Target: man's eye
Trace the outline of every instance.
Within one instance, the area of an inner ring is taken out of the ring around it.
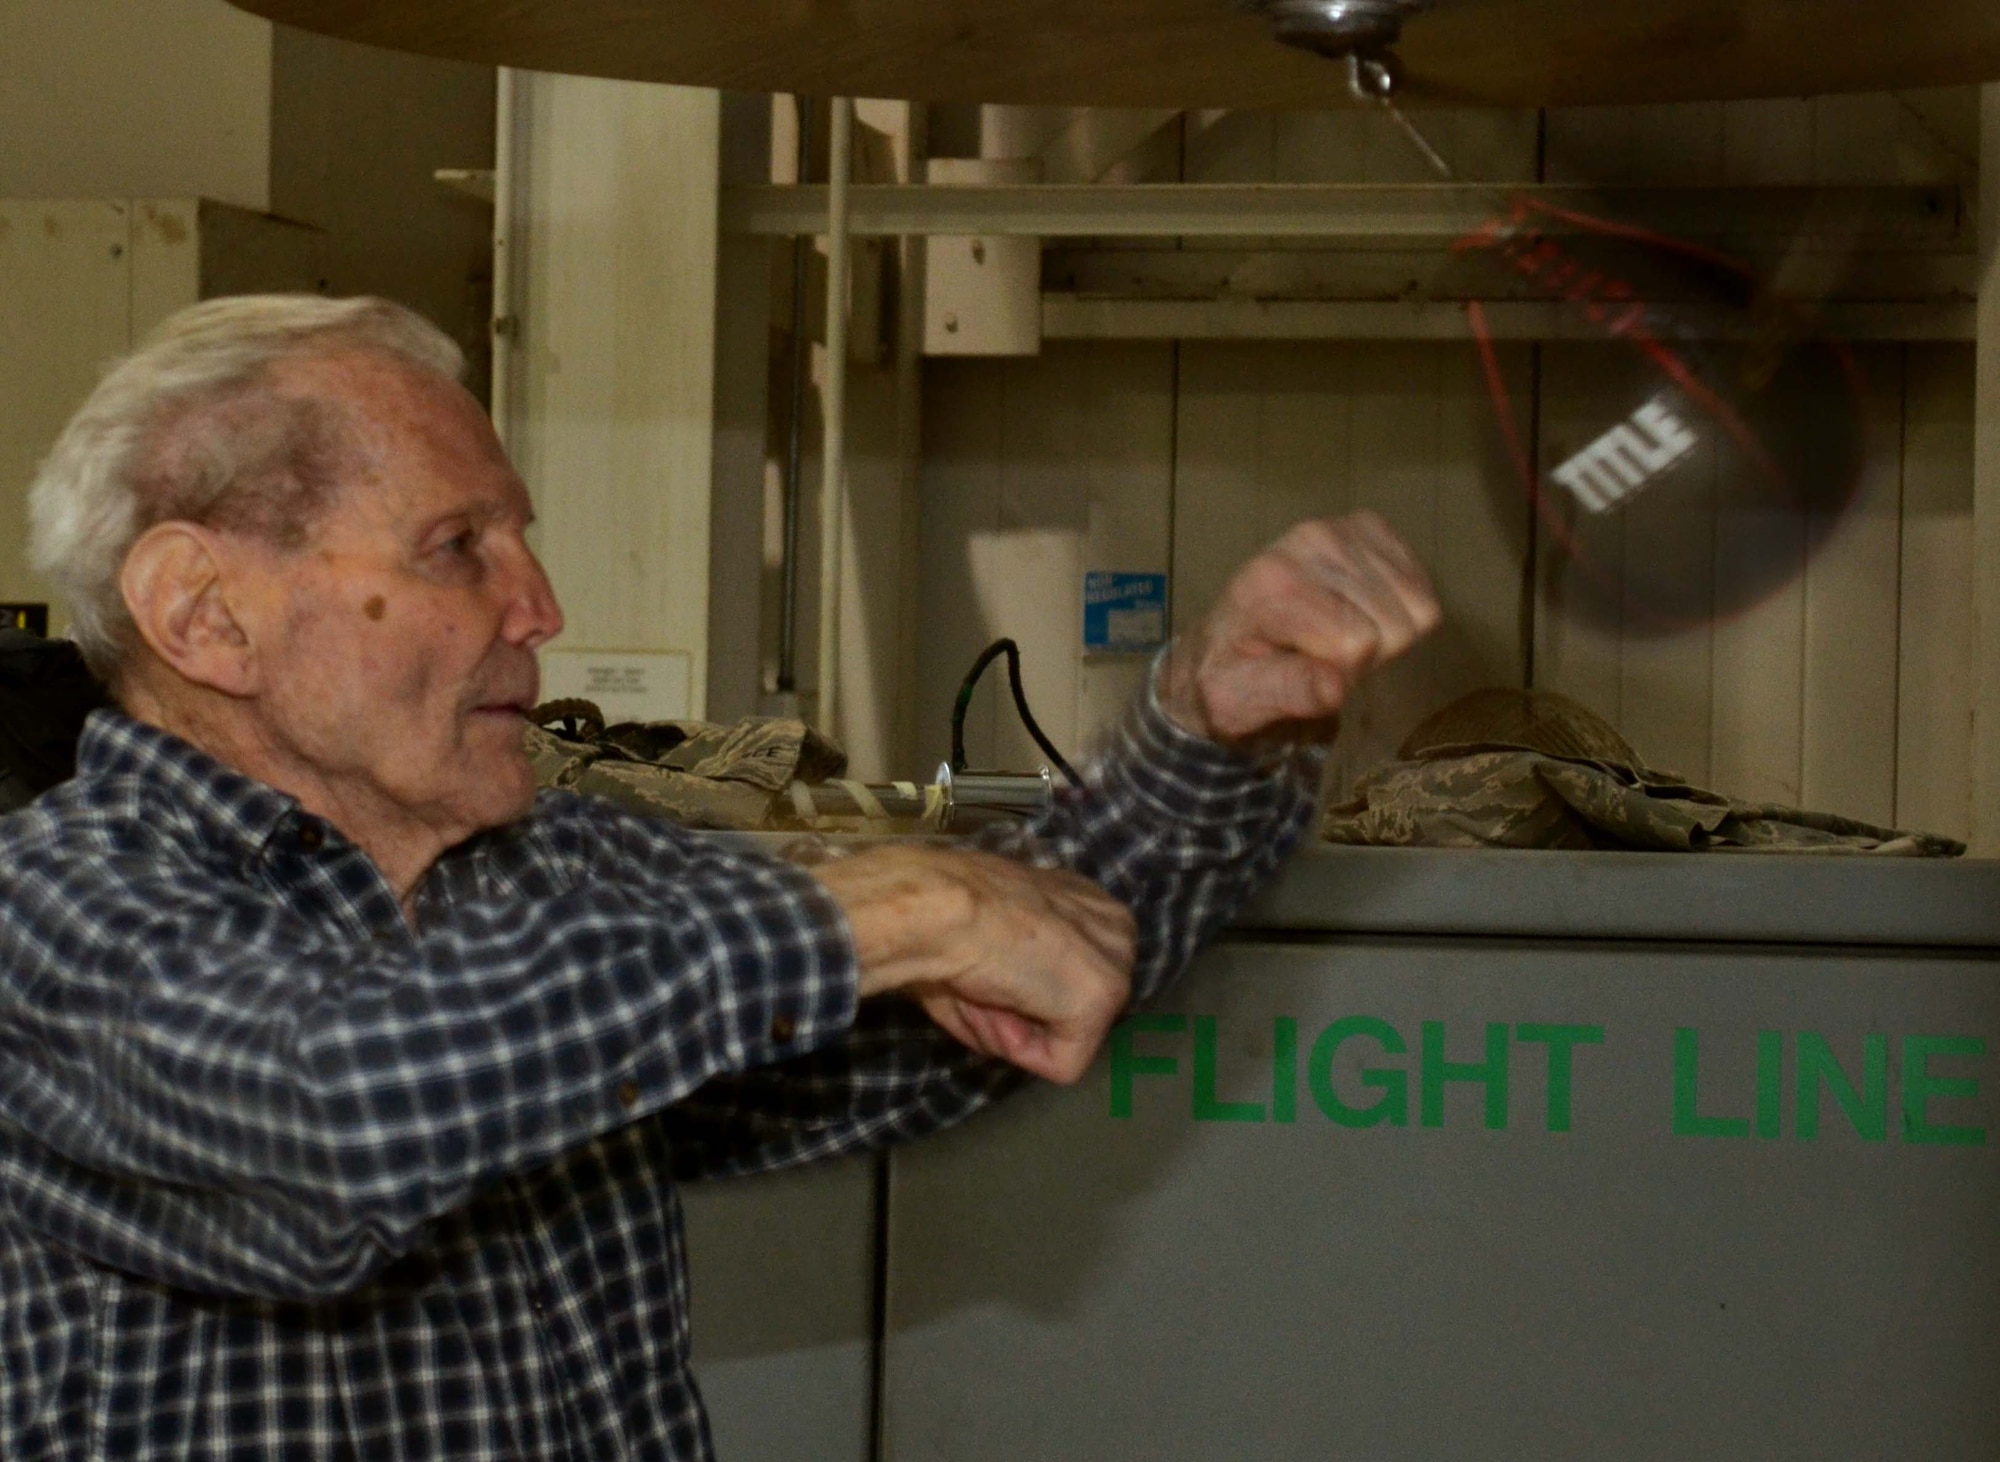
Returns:
[[[439,551],[454,555],[462,556],[470,553],[478,539],[475,531],[469,529],[443,542]]]

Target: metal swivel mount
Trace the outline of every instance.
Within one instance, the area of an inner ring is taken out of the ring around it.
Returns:
[[[1405,20],[1431,6],[1436,0],[1244,0],[1245,9],[1267,16],[1279,41],[1335,59],[1354,53],[1383,52],[1397,44]]]
[[[1347,87],[1356,103],[1381,109],[1395,122],[1438,175],[1448,181],[1458,181],[1455,172],[1397,105],[1404,72],[1394,49],[1406,20],[1431,8],[1440,0],[1239,0],[1246,10],[1267,16],[1279,41],[1345,63]]]

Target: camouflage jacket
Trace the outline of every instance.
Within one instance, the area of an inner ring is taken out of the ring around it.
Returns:
[[[797,719],[751,718],[728,725],[692,721],[636,723],[604,726],[594,708],[574,701],[542,708],[525,734],[537,785],[597,796],[695,829],[759,829],[777,825],[776,809],[791,807],[782,797],[792,782],[813,783],[841,776],[847,760],[841,748]]]
[[[1689,785],[1671,774],[1594,761],[1565,759],[1524,750],[1500,749],[1389,763],[1361,779],[1352,801],[1328,809],[1323,825],[1325,839],[1339,843],[1418,846],[1689,851],[1720,850],[1944,856],[1962,855],[1965,845],[1943,837],[1881,828],[1831,814],[1739,801]]]

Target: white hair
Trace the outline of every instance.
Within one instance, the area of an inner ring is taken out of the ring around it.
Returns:
[[[115,684],[134,632],[119,582],[126,554],[145,530],[163,521],[189,521],[254,534],[289,547],[299,545],[337,488],[350,447],[340,414],[330,404],[273,390],[271,368],[283,361],[353,350],[374,350],[457,380],[464,374],[464,354],[450,338],[414,312],[384,299],[331,300],[307,294],[222,298],[185,309],[164,322],[137,351],[113,364],[44,460],[31,488],[31,561],[70,606],[73,637],[94,671]]]

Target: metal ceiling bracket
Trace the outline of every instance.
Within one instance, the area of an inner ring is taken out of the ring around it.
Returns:
[[[1359,53],[1379,58],[1399,41],[1403,25],[1409,17],[1428,8],[1435,0],[1245,0],[1245,8],[1268,17],[1279,41],[1335,59]]]

